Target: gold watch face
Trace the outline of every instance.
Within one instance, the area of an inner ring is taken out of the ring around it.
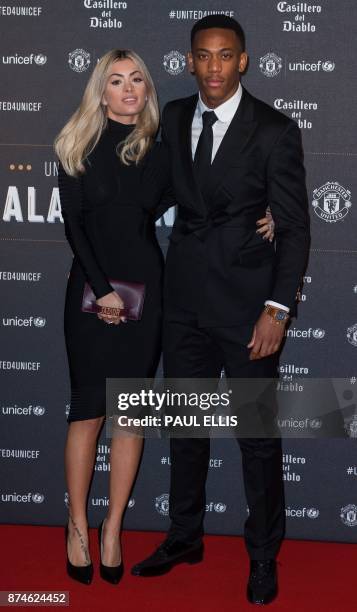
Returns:
[[[284,321],[287,317],[287,312],[286,312],[283,310],[277,310],[275,314],[275,319],[278,321]]]

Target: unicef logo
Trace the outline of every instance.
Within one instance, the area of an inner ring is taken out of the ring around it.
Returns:
[[[65,406],[65,413],[66,417],[68,417],[70,410],[70,403],[67,403]]]
[[[308,509],[307,510],[307,514],[308,518],[312,519],[316,519],[319,515],[319,510],[315,508],[310,508]]]
[[[127,507],[131,509],[132,508],[133,508],[135,504],[135,500],[136,499],[133,498],[129,499],[129,501]]]
[[[349,527],[353,527],[357,525],[357,506],[353,504],[348,504],[348,505],[342,508],[341,507],[340,516],[342,523]]]
[[[317,329],[313,330],[312,334],[315,339],[320,339],[324,338],[326,331],[320,328],[315,328]]]
[[[186,65],[186,61],[184,55],[183,55],[177,51],[171,51],[170,53],[164,56],[163,66],[168,73],[174,76],[178,75],[178,74],[182,73]]]
[[[90,53],[82,49],[77,49],[70,53],[69,55],[68,63],[71,69],[79,73],[87,70],[90,64]]]
[[[335,63],[331,61],[326,61],[322,63],[322,67],[323,71],[328,72],[332,72],[335,68]]]
[[[322,427],[322,420],[320,419],[311,419],[309,423],[310,428],[316,430],[314,429],[318,429]]]
[[[65,492],[64,497],[64,502],[66,507],[68,508],[69,506],[69,496],[68,492]]]
[[[226,504],[222,503],[223,502],[219,502],[215,504],[214,503],[214,508],[215,512],[220,513],[221,513],[225,512],[227,507]]]
[[[347,339],[350,344],[356,347],[357,347],[357,323],[347,329]]]
[[[282,68],[283,64],[282,62],[282,58],[274,53],[270,52],[260,58],[259,68],[264,75],[269,78],[277,76],[280,72]]]
[[[155,508],[158,513],[164,516],[168,516],[169,512],[169,495],[165,493],[157,497],[155,501]]]
[[[42,317],[35,317],[33,322],[36,327],[44,327],[46,324],[46,319]]]
[[[45,412],[45,408],[41,406],[38,405],[33,407],[33,414],[37,416],[42,416]]]
[[[44,495],[39,493],[34,493],[32,496],[32,500],[33,502],[38,504],[39,503],[43,503],[44,499]]]
[[[42,66],[47,62],[47,58],[46,56],[42,54],[39,54],[34,56],[34,60],[37,65]]]
[[[352,205],[351,200],[351,192],[343,187],[336,181],[332,182],[327,182],[313,192],[313,198],[312,205],[315,213],[318,217],[326,222],[337,222],[344,218],[348,213]]]

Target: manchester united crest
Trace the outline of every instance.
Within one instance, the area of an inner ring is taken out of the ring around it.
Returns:
[[[357,525],[357,506],[353,504],[348,504],[348,505],[342,508],[341,507],[340,516],[341,520],[346,526],[353,527]]]
[[[260,58],[259,66],[261,71],[265,76],[270,78],[277,76],[280,72],[282,68],[283,64],[282,59],[274,53],[270,52]]]
[[[356,347],[357,347],[357,323],[347,329],[347,339],[349,343]]]
[[[90,53],[82,49],[77,49],[70,53],[69,55],[68,63],[72,70],[79,72],[83,72],[87,70],[90,64]]]
[[[315,213],[318,217],[326,222],[336,222],[342,220],[348,213],[352,205],[351,200],[351,192],[345,188],[336,181],[332,182],[327,182],[313,192],[313,198],[312,205]]]
[[[350,438],[357,438],[357,415],[354,415],[352,419],[348,424],[346,427],[347,432]]]
[[[169,495],[165,493],[155,498],[155,508],[158,513],[164,516],[168,516],[169,512]]]
[[[186,61],[184,55],[183,55],[177,51],[172,51],[164,56],[163,64],[166,71],[170,74],[174,76],[178,75],[178,74],[182,73],[186,65]]]

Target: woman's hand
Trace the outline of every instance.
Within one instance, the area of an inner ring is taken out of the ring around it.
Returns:
[[[120,296],[114,291],[113,291],[96,300],[97,305],[108,308],[124,309],[124,303]],[[117,316],[109,314],[97,313],[97,317],[108,324],[113,324],[117,325],[121,322],[126,322],[126,318],[123,316]]]
[[[266,212],[266,216],[256,222],[257,226],[258,226],[257,233],[261,234],[263,239],[272,242],[274,238],[274,230],[275,226],[274,221],[272,217],[271,212],[269,207],[267,207]]]

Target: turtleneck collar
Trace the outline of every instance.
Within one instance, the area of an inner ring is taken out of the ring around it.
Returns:
[[[118,121],[112,119],[108,117],[107,119],[108,125],[109,130],[113,133],[116,134],[126,136],[135,128],[135,124],[125,124]]]

